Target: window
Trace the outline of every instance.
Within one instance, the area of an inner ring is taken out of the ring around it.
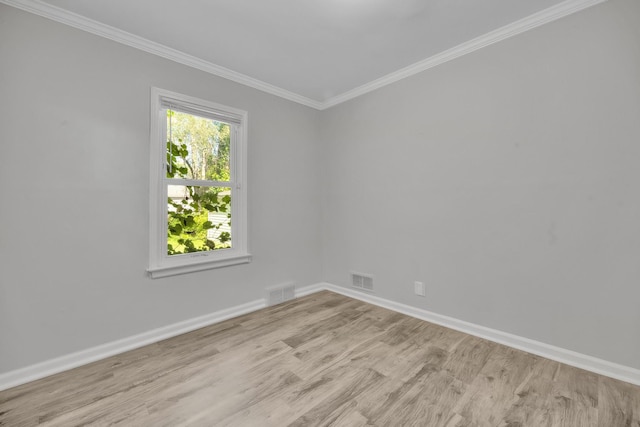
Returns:
[[[247,112],[160,89],[153,87],[151,97],[151,161],[150,200],[150,253],[149,274],[154,278],[250,262],[251,258],[247,249],[246,147]]]

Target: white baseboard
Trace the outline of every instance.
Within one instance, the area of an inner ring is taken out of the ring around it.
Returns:
[[[318,283],[295,289],[296,298],[302,297],[308,295],[324,290],[330,290],[328,289],[334,285],[327,284],[329,283]]]
[[[433,323],[563,363],[640,386],[640,370],[529,339],[435,313],[329,283],[319,283],[296,289],[296,297],[306,296],[323,290],[327,290]],[[180,322],[133,336],[94,347],[5,373],[0,375],[0,391],[23,384],[150,344],[267,307],[265,300],[257,300],[206,315]]]
[[[0,374],[0,391],[55,374],[96,361],[169,338],[207,326],[266,307],[265,300],[257,300],[202,316],[159,328],[143,333],[52,359],[36,364],[2,374]]]
[[[374,295],[327,283],[313,285],[315,289],[320,288],[328,290],[423,320],[501,344],[559,362],[636,385],[640,385],[640,370],[544,343],[446,316],[378,297]]]

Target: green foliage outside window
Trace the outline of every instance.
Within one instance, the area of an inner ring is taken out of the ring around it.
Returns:
[[[230,227],[231,223],[231,196],[229,187],[215,186],[171,186],[178,189],[177,194],[170,194],[167,201],[168,205],[167,252],[170,255],[206,251],[231,247]],[[230,128],[228,124],[183,113],[167,110],[167,178],[177,178],[210,181],[227,182],[230,178],[229,160],[230,146]],[[210,220],[210,213],[219,220],[214,222]]]

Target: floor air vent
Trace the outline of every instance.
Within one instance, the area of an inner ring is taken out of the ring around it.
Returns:
[[[291,300],[295,298],[295,285],[292,283],[288,283],[267,288],[267,305],[270,306],[279,304],[286,301]]]
[[[374,291],[373,284],[373,276],[363,274],[359,273],[351,273],[352,282],[352,286],[356,288],[368,291]]]

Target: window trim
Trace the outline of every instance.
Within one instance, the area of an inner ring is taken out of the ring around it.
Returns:
[[[155,87],[151,87],[150,145],[150,185],[149,224],[149,265],[147,270],[151,278],[158,278],[251,262],[251,255],[248,250],[247,190],[246,186],[247,162],[247,124],[248,112],[205,100]],[[233,123],[235,131],[230,148],[232,195],[231,205],[232,219],[232,248],[167,256],[166,234],[167,230],[167,215],[166,141],[162,141],[166,137],[166,104],[175,105],[177,110],[189,113],[215,117],[222,121]]]

